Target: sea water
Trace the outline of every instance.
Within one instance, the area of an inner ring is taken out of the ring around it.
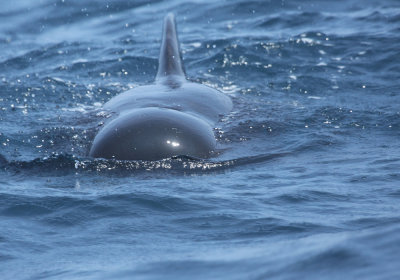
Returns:
[[[0,21],[0,279],[398,279],[400,274],[400,1],[341,1],[310,0],[306,1],[138,1],[22,0],[1,2]],[[152,162],[101,160],[87,157],[91,142],[110,114],[101,110],[102,104],[123,91],[152,82],[156,74],[163,18],[169,11],[176,14],[183,58],[188,79],[220,90],[232,98],[235,108],[220,120],[215,129],[218,145],[217,156],[208,160],[179,157]]]

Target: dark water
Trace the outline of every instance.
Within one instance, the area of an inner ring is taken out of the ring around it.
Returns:
[[[400,1],[238,1],[29,1],[3,1],[0,15],[0,271],[3,279],[400,279],[400,140]],[[186,71],[190,79],[224,91],[234,100],[234,110],[217,124],[220,156],[207,161],[181,157],[154,162],[122,162],[89,159],[87,153],[94,135],[107,117],[100,109],[103,103],[124,90],[152,82],[156,71],[163,15],[172,10],[176,15]]]

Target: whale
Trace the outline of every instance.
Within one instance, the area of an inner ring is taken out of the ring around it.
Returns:
[[[206,159],[216,154],[216,139],[214,133],[214,127],[221,117],[231,111],[233,106],[231,98],[225,94],[208,86],[188,80],[185,73],[177,32],[174,14],[168,13],[164,19],[160,52],[158,62],[158,70],[153,84],[138,86],[115,96],[103,105],[103,109],[110,112],[112,116],[97,133],[92,143],[89,153],[89,157],[122,160],[159,160],[176,156],[186,156],[195,158]]]

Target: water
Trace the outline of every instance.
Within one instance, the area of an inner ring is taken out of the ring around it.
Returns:
[[[396,1],[322,1],[113,1],[43,0],[39,1],[6,1],[0,13],[0,269],[3,279],[319,279],[398,279],[400,258],[400,140],[400,3]],[[87,155],[93,136],[108,116],[101,111],[101,105],[112,97],[130,88],[150,83],[155,77],[163,16],[168,12],[176,13],[186,72],[190,79],[224,91],[234,102],[234,110],[218,123],[215,132],[218,137],[219,156],[206,161],[181,157],[154,162],[122,162],[90,159]]]

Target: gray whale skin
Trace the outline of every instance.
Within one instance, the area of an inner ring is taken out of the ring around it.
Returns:
[[[126,160],[157,160],[182,155],[199,158],[207,158],[211,156],[216,147],[216,142],[212,126],[219,120],[220,116],[229,112],[232,108],[232,101],[228,96],[214,89],[201,84],[193,83],[186,80],[176,31],[174,15],[169,13],[164,20],[163,34],[159,60],[158,72],[154,84],[137,87],[117,95],[104,104],[103,109],[116,113],[115,117],[105,124],[95,137],[88,156],[99,158]]]

